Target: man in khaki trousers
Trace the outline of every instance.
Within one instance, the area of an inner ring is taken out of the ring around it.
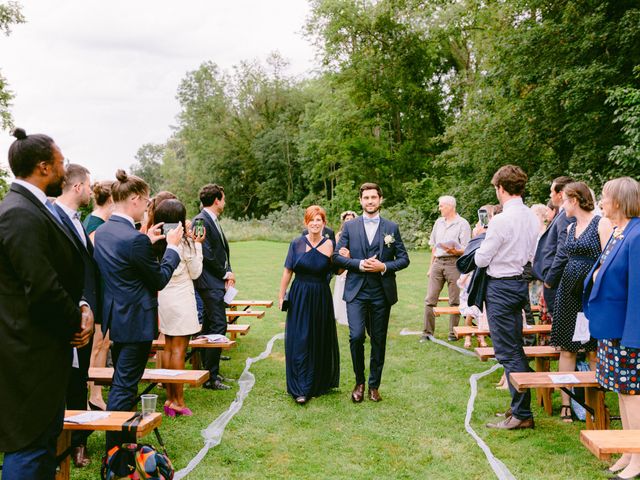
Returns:
[[[432,249],[431,263],[428,273],[428,286],[425,300],[424,323],[423,334],[420,340],[422,342],[429,340],[434,333],[435,327],[435,318],[434,309],[437,305],[439,296],[446,282],[448,286],[449,306],[458,306],[460,290],[456,283],[460,276],[459,272],[456,267],[456,259],[462,255],[470,239],[471,231],[469,223],[456,212],[456,199],[451,196],[441,196],[439,200],[439,209],[442,216],[435,222],[430,238],[429,243]],[[448,340],[453,342],[457,339],[453,331],[453,327],[459,325],[460,315],[450,315]]]

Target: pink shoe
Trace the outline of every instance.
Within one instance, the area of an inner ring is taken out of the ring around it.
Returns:
[[[176,417],[177,411],[177,410],[172,408],[172,407],[165,405],[164,407],[164,411],[165,415],[172,418]]]
[[[179,415],[186,416],[192,416],[193,414],[193,412],[187,407],[180,409],[175,409],[175,413]]]

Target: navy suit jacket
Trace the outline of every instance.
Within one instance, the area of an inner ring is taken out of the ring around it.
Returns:
[[[563,271],[568,259],[565,252],[561,247],[565,242],[567,234],[567,228],[569,224],[575,222],[574,218],[568,218],[563,210],[554,219],[539,239],[532,267],[534,276],[539,280],[549,285],[553,288],[557,287],[561,279]]]
[[[60,217],[73,239],[82,257],[84,268],[84,283],[83,298],[91,307],[93,314],[95,323],[101,323],[102,314],[101,307],[102,294],[100,291],[100,275],[98,267],[93,257],[94,253],[94,247],[85,230],[86,247],[77,235],[75,227],[72,221],[63,209],[58,204],[53,204]]]
[[[0,451],[14,451],[29,445],[42,434],[64,403],[72,360],[71,338],[80,328],[81,314],[79,306],[83,288],[83,264],[80,254],[68,232],[29,190],[18,184],[13,184],[4,200],[0,204],[0,412]]]
[[[102,332],[110,331],[110,338],[115,342],[123,343],[152,341],[157,335],[158,328],[157,309],[157,292],[166,286],[180,262],[179,254],[168,247],[160,264],[154,255],[151,242],[148,236],[137,231],[129,221],[114,214],[110,219],[96,231],[94,256],[104,280]]]
[[[337,267],[344,268],[348,270],[343,299],[348,302],[354,299],[362,287],[365,279],[365,272],[361,272],[359,268],[360,260],[367,259],[367,239],[362,215],[343,224],[342,233],[332,256],[332,260]],[[391,305],[395,304],[398,298],[395,277],[395,272],[407,267],[410,262],[408,254],[402,241],[398,225],[391,221],[380,217],[380,222],[378,227],[380,234],[380,243],[379,248],[381,253],[378,259],[386,265],[386,270],[384,274],[378,273],[374,275],[381,275],[382,284],[387,302]],[[349,249],[351,258],[341,256],[338,252],[343,247]],[[395,238],[388,246],[384,241],[384,237],[389,234]]]
[[[193,223],[199,219],[204,220],[204,224],[206,231],[206,237],[203,246],[203,269],[201,275],[195,282],[196,288],[200,289],[225,288],[225,282],[224,278],[227,273],[232,271],[230,261],[228,243],[223,240],[210,215],[206,211],[202,211],[193,219]]]
[[[624,237],[616,243],[602,265],[594,283],[593,278],[594,272],[600,264],[600,260],[597,261],[585,280],[583,299],[584,312],[589,320],[589,324],[591,336],[598,339],[620,339],[620,343],[627,347],[640,348],[640,218],[636,217],[631,219],[623,233]]]

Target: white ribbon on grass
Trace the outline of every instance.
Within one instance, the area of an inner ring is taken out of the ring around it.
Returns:
[[[236,397],[228,409],[217,418],[205,429],[201,432],[206,444],[189,463],[186,467],[175,473],[174,479],[179,480],[183,478],[196,468],[205,456],[208,450],[220,444],[225,429],[227,425],[233,417],[241,408],[244,401],[255,384],[255,376],[249,371],[252,364],[268,357],[271,353],[274,344],[276,340],[284,339],[284,333],[279,333],[270,339],[264,351],[259,356],[246,359],[245,367],[238,381],[239,389]]]
[[[477,434],[473,429],[470,424],[478,389],[477,384],[478,380],[488,375],[501,368],[502,364],[496,363],[493,367],[483,372],[471,375],[469,379],[471,389],[471,393],[467,405],[467,409],[465,419],[465,429],[472,437],[483,451],[491,467],[499,480],[515,480],[515,478],[511,473],[505,464],[495,457],[487,445]],[[438,339],[432,336],[428,336],[430,341],[466,355],[475,356],[475,354],[469,351]]]

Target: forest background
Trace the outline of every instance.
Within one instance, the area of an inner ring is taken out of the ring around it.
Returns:
[[[163,144],[143,144],[132,161],[132,171],[148,181],[153,191],[170,190],[187,203],[192,214],[198,209],[198,189],[208,181],[224,185],[227,198],[225,216],[236,221],[260,223],[275,233],[298,230],[301,209],[315,202],[327,208],[331,224],[337,227],[339,211],[357,208],[358,186],[365,181],[379,182],[384,192],[386,214],[399,222],[409,245],[424,246],[431,223],[437,218],[437,197],[446,194],[457,196],[461,214],[474,223],[478,206],[496,201],[489,179],[499,166],[509,163],[521,166],[530,175],[526,202],[546,202],[551,178],[566,174],[587,182],[597,192],[606,180],[620,175],[640,176],[640,6],[636,0],[589,1],[585,0],[311,0],[311,12],[303,32],[316,47],[321,67],[311,78],[298,79],[287,74],[287,61],[276,52],[264,62],[249,59],[224,72],[213,59],[186,73],[176,92],[181,107],[172,136]],[[9,35],[11,25],[24,21],[17,3],[0,4],[0,31]],[[4,129],[11,128],[9,88],[0,75],[0,120]],[[7,188],[8,173],[0,171],[0,198]]]

